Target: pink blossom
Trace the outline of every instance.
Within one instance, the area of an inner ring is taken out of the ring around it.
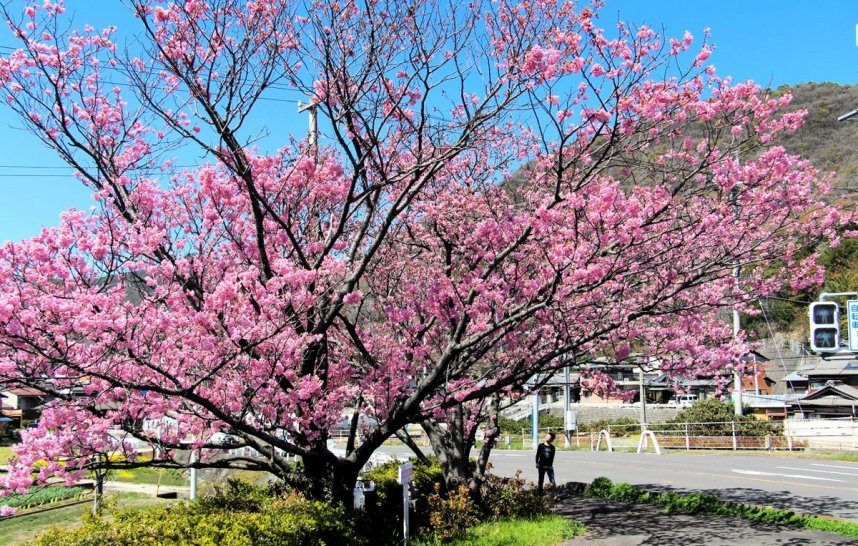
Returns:
[[[348,305],[359,303],[363,298],[363,294],[359,291],[355,291],[347,294],[343,297],[343,302]]]
[[[66,32],[59,5],[41,3],[14,33],[21,46],[0,59],[0,83],[12,114],[73,165],[94,200],[90,209],[68,211],[34,238],[0,245],[0,373],[5,385],[76,394],[47,403],[37,428],[26,430],[0,486],[8,494],[55,478],[72,484],[109,458],[134,461],[139,450],[157,452],[156,465],[185,465],[189,447],[205,459],[224,443],[263,454],[253,464],[282,474],[287,456],[332,462],[347,477],[398,429],[429,416],[464,446],[486,416],[568,362],[582,369],[582,386],[609,396],[629,397],[606,373],[620,361],[657,367],[670,377],[730,372],[752,345],[721,319],[727,308],[753,313],[758,300],[792,287],[813,288],[825,278],[812,249],[837,240],[856,215],[826,196],[831,178],[776,144],[803,123],[803,112],[785,113],[790,97],[773,97],[757,84],[716,77],[706,45],[691,59],[692,35],[670,41],[647,27],[600,28],[596,10],[572,2],[466,3],[438,21],[433,2],[381,14],[373,3],[344,2],[337,10],[310,10],[298,18],[276,1],[194,2],[133,5],[148,28],[138,34],[152,57],[128,60],[112,41],[114,28]],[[273,91],[291,96],[312,95],[319,127],[311,141],[302,130],[276,148],[247,130]],[[352,453],[346,458],[327,448],[323,440],[346,421]],[[177,146],[192,163],[170,159]],[[738,284],[728,265],[742,266]]]

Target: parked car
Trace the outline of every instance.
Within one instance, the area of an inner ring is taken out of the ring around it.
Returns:
[[[684,395],[679,395],[669,400],[667,405],[670,407],[679,407],[684,408],[691,407],[698,399],[697,395],[687,394],[682,394]]]

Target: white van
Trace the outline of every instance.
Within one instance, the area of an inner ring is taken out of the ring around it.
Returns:
[[[668,401],[668,406],[675,407],[680,407],[684,408],[691,407],[698,399],[698,395],[688,394],[679,395]]]

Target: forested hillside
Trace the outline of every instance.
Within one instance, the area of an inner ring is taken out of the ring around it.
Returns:
[[[783,139],[784,146],[790,151],[811,160],[816,167],[824,171],[836,171],[835,184],[836,189],[858,191],[858,128],[858,116],[848,121],[838,122],[836,118],[858,108],[858,86],[847,86],[828,83],[809,83],[790,87],[785,86],[777,89],[778,93],[792,92],[793,96],[792,109],[797,110],[802,109],[807,111],[804,125],[794,134]]]
[[[836,118],[858,108],[858,87],[828,83],[807,83],[777,88],[776,93],[792,92],[793,98],[790,110],[807,110],[804,124],[797,132],[782,139],[782,144],[792,153],[798,154],[809,160],[821,171],[834,173],[832,198],[852,202],[858,195],[858,115],[850,120],[839,122]],[[807,336],[807,302],[817,299],[819,289],[799,294],[783,294],[783,300],[772,299],[764,302],[765,316],[745,317],[745,326],[761,337],[769,337],[774,333],[805,341]],[[822,260],[827,269],[824,291],[837,292],[858,290],[858,240],[844,240],[840,247],[833,249],[823,249]]]

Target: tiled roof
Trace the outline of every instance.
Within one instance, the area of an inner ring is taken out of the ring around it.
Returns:
[[[34,388],[24,387],[22,388],[11,389],[6,392],[15,396],[21,397],[36,396],[47,396],[43,392]]]

